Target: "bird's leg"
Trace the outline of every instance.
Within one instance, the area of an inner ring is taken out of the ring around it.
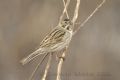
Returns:
[[[57,62],[59,58],[58,53],[57,51],[55,57]]]
[[[58,62],[58,59],[62,59],[65,60],[65,58],[58,54],[61,53],[66,52],[66,48],[65,48],[59,52],[56,52],[56,59]]]

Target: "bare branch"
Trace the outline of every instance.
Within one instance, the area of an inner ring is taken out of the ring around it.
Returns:
[[[92,16],[98,11],[101,6],[102,8],[102,6],[105,2],[107,0],[103,0],[97,7],[87,18],[86,20],[85,18],[85,21],[81,23],[79,27],[78,26],[78,30],[77,28],[73,35],[77,33],[80,29],[80,28],[84,26],[86,22],[87,23],[89,20],[89,18],[90,20]]]
[[[69,16],[66,8],[65,12],[68,19],[69,19]],[[64,8],[66,4],[65,1],[66,0],[63,0]]]
[[[62,65],[64,61],[65,55],[66,57],[66,52],[67,48],[66,48],[63,53],[61,57],[60,58],[57,70],[57,75],[56,80],[61,80],[60,76],[61,74]]]
[[[67,0],[66,4],[64,8],[63,12],[60,17],[59,23],[61,23],[62,20],[66,11],[67,11],[67,8],[70,2],[70,0]]]
[[[52,54],[51,52],[46,66],[44,74],[41,80],[46,80],[46,78],[48,71],[49,70],[52,58]]]
[[[75,8],[74,15],[72,21],[74,27],[74,25],[78,17],[78,15],[80,4],[80,0],[77,0],[76,7]]]

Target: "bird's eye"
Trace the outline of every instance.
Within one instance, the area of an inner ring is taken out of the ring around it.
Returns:
[[[65,28],[65,25],[62,25],[63,28]]]
[[[67,29],[68,30],[71,28],[68,26]]]
[[[64,22],[67,24],[67,21]]]

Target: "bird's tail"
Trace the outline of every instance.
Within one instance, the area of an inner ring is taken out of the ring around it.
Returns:
[[[45,52],[40,49],[42,48],[38,49],[29,55],[25,58],[20,61],[20,63],[24,64],[23,65],[29,62],[38,56],[45,53]]]

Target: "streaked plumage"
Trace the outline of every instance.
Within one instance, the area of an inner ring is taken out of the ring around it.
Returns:
[[[51,33],[47,35],[40,44],[40,45],[39,49],[38,49],[34,52],[29,55],[21,61],[23,63],[21,64],[26,64],[27,63],[36,57],[41,54],[52,52],[59,51],[66,47],[69,43],[72,37],[72,25],[69,19],[66,19],[62,22],[50,32]]]

